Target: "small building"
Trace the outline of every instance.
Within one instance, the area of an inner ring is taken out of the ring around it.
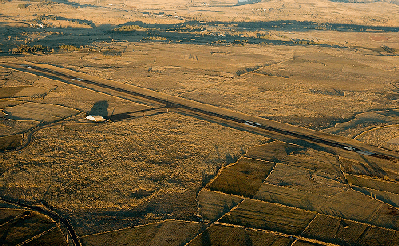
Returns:
[[[96,116],[90,115],[86,117],[86,119],[94,122],[103,122],[107,120],[102,116]]]

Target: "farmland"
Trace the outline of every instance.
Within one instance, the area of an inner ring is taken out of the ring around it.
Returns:
[[[29,1],[3,0],[0,5],[0,238],[10,245],[273,245],[398,245],[399,168],[397,159],[399,148],[399,89],[399,6],[397,1],[337,1],[323,0],[301,1],[281,0],[241,2],[229,0],[201,1],[82,0],[66,1],[33,0]],[[98,123],[86,120],[87,115],[101,116],[107,121]]]

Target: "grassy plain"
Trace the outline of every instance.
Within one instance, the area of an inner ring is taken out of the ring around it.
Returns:
[[[390,162],[366,161],[359,155],[350,160],[334,154],[273,141],[268,138],[188,116],[170,112],[166,108],[135,102],[67,84],[48,78],[6,68],[1,64],[30,62],[50,64],[95,76],[141,87],[269,119],[355,139],[383,148],[399,151],[399,59],[399,2],[395,0],[350,2],[323,0],[300,1],[286,0],[273,0],[241,5],[232,0],[180,0],[174,1],[114,0],[32,1],[2,0],[0,4],[0,151],[0,195],[4,200],[46,206],[68,220],[86,245],[122,244],[131,239],[162,245],[195,245],[243,243],[270,245],[275,241],[283,245],[314,245],[309,241],[289,237],[286,233],[343,245],[355,243],[354,231],[362,236],[359,240],[366,245],[380,240],[379,233],[386,234],[389,242],[396,242],[398,225],[393,219],[399,202],[397,187],[398,167]],[[59,221],[57,226],[29,242],[52,239],[66,233]],[[20,221],[18,211],[29,208],[20,205],[3,213],[7,221]],[[110,118],[106,123],[94,124],[83,119],[90,113]],[[22,242],[37,232],[27,230],[25,235],[8,238],[9,242]],[[173,231],[185,227],[180,238],[170,236]],[[271,207],[280,213],[264,213]],[[324,228],[337,232],[337,236],[325,232]],[[241,218],[246,213],[250,215],[246,220]],[[327,227],[325,220],[332,221]]]

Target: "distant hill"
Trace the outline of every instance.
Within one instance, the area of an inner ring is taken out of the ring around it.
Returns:
[[[245,4],[254,3],[261,2],[261,0],[238,0],[238,4],[237,2],[238,5]]]
[[[384,2],[396,4],[399,4],[399,0],[330,0],[331,2],[335,2],[352,3],[367,3],[380,2]],[[244,0],[240,0],[242,1]]]

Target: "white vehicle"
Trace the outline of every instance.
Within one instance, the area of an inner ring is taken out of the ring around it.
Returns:
[[[253,126],[253,122],[249,121],[245,121],[244,125],[245,124],[249,126]]]
[[[375,153],[367,151],[362,151],[358,150],[360,151],[356,151],[356,153],[368,156],[374,155]]]
[[[249,126],[256,127],[258,127],[262,125],[256,122],[249,121],[245,121],[244,125],[245,124]]]

